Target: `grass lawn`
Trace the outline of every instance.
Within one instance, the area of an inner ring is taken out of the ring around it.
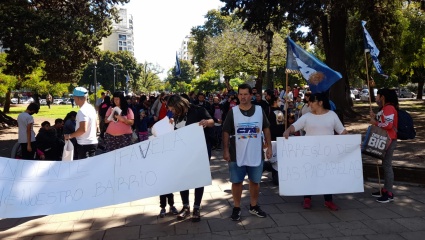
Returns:
[[[47,105],[42,105],[38,113],[33,115],[34,119],[41,118],[46,118],[55,119],[60,118],[64,119],[67,114],[71,111],[76,111],[77,113],[79,109],[75,106],[73,109],[71,105],[51,105],[51,109],[49,109]],[[18,115],[26,110],[26,109],[28,105],[20,105],[16,106],[11,106],[10,111],[7,115],[15,119],[17,119]]]
[[[410,112],[424,112],[425,110],[425,101],[423,100],[409,99],[403,100],[405,99],[400,100],[399,98],[399,108]],[[361,108],[369,107],[369,103],[367,102],[356,101],[354,104],[354,110]],[[376,111],[378,107],[375,101],[372,104],[372,109],[374,109]]]

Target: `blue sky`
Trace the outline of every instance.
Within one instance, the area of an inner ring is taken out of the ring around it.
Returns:
[[[128,13],[133,15],[134,28],[135,56],[139,63],[146,61],[159,64],[164,70],[164,74],[161,75],[161,78],[166,77],[167,70],[175,65],[175,56],[176,52],[180,47],[185,36],[189,34],[192,26],[202,25],[205,21],[204,15],[211,9],[216,9],[224,4],[218,0],[133,0],[128,4],[124,5],[123,8],[127,8]]]

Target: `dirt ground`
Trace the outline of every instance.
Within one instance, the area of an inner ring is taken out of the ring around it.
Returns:
[[[425,104],[425,102],[420,100],[410,101],[408,105],[400,103],[402,108],[409,112],[414,120],[416,131],[416,138],[412,140],[408,140],[404,141],[398,140],[398,144],[395,152],[394,153],[394,159],[393,166],[402,166],[418,168],[425,168],[425,139],[424,135],[425,131],[425,113],[417,106]],[[369,107],[363,104],[364,105],[355,104],[354,110],[360,114],[355,118],[344,118],[344,124],[350,134],[360,134],[364,135],[369,124]],[[12,147],[16,142],[18,131],[18,127],[11,127],[13,128],[0,130],[0,157],[10,157]],[[37,133],[41,123],[46,120],[51,122],[55,119],[43,118],[36,118],[34,128]],[[363,155],[363,161],[374,163],[377,161],[370,157]],[[376,106],[373,106],[374,110],[376,111]]]

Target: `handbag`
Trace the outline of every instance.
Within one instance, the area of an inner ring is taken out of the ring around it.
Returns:
[[[131,139],[133,143],[137,142],[139,139],[138,133],[136,129],[132,131],[132,135]]]
[[[73,143],[69,140],[66,140],[65,143],[62,156],[62,161],[73,161],[74,151],[74,147]]]
[[[362,144],[362,153],[376,158],[383,159],[385,158],[386,151],[391,143],[391,139],[388,134],[387,131],[379,127],[372,125],[370,126],[369,126],[364,140]]]

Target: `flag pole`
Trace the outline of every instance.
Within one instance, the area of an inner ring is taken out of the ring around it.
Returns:
[[[370,87],[370,79],[368,71],[368,64],[366,50],[364,53],[365,59],[365,63],[366,67],[365,70],[366,68],[367,82],[368,89],[369,91],[371,90]],[[369,106],[371,112],[372,110],[371,95],[370,91],[369,93]]]
[[[284,116],[285,122],[285,130],[286,130],[288,126],[287,127],[288,121],[288,105],[287,101],[288,87],[288,75],[289,75],[287,70],[285,71],[286,73],[286,78],[285,93],[284,98],[285,96],[285,106],[284,104],[285,112],[285,118]]]
[[[366,51],[364,52],[366,68],[367,82],[368,90],[371,91],[370,86],[370,79],[368,71],[368,64]],[[379,159],[377,159],[376,163],[378,178],[378,182],[380,195],[382,195],[382,187],[380,177],[379,163]],[[369,92],[369,105],[370,111],[372,111],[371,94],[375,94],[374,93],[372,88],[372,93]]]

